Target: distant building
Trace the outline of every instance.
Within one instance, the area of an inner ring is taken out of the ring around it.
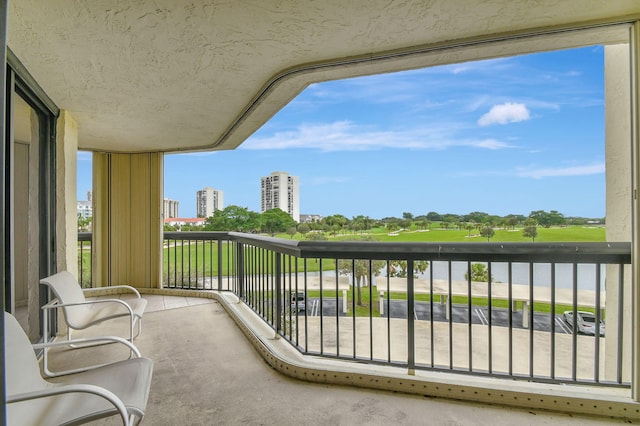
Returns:
[[[223,200],[223,192],[210,187],[206,187],[197,192],[196,201],[196,209],[197,217],[202,217],[207,218],[213,215],[214,211],[224,209]]]
[[[85,219],[92,216],[92,192],[87,190],[87,200],[77,201],[77,214],[78,218],[82,218]]]
[[[174,218],[179,217],[178,208],[179,210],[179,201],[170,199],[164,198],[163,203],[163,216],[165,219],[170,218]]]
[[[300,221],[299,204],[300,206],[299,193],[299,178],[296,176],[290,176],[285,172],[274,172],[269,176],[261,178],[261,213],[271,209],[278,208],[288,213],[296,222]]]
[[[300,223],[311,223],[320,222],[323,218],[323,216],[315,214],[300,214]]]

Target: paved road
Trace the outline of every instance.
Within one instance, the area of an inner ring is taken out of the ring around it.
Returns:
[[[307,316],[314,316],[322,315],[331,317],[336,315],[336,298],[324,299],[320,310],[320,298],[310,298],[307,302]],[[407,318],[407,300],[390,300],[389,304],[390,318]],[[491,326],[498,326],[509,327],[509,310],[502,308],[493,308],[491,318]],[[489,313],[487,307],[473,306],[471,320],[473,324],[489,325]],[[452,305],[452,323],[469,323],[468,305]],[[534,330],[541,331],[551,331],[551,319],[548,313],[534,313]],[[431,320],[431,305],[427,302],[416,302],[414,316],[418,320]],[[562,314],[556,314],[555,319],[555,331],[558,333],[571,334],[571,328],[562,318]],[[433,320],[447,322],[446,315],[446,306],[433,302]],[[512,312],[512,327],[522,329],[522,311]],[[342,305],[342,297],[338,301],[340,308]],[[345,316],[340,309],[339,316]]]

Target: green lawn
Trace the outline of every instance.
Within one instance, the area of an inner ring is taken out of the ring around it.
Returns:
[[[343,240],[352,240],[366,234],[376,241],[413,242],[487,242],[487,239],[480,236],[477,230],[468,231],[464,230],[433,228],[427,231],[413,229],[399,232],[391,236],[384,228],[375,228],[364,234],[356,234],[338,235],[328,239]],[[605,242],[605,227],[593,227],[571,226],[559,228],[537,228],[538,235],[534,242]],[[523,237],[520,227],[513,230],[496,229],[495,234],[488,242],[533,242],[530,238]]]
[[[163,249],[163,260],[164,282],[168,280],[168,270],[172,278],[177,275],[179,283],[187,283],[196,276],[216,276],[218,272],[218,249],[216,244],[212,245],[199,242],[188,246],[172,245]],[[446,230],[432,226],[427,232],[414,229],[398,232],[396,236],[389,235],[385,228],[376,228],[364,234],[337,235],[329,239],[334,241],[360,239],[362,235],[366,235],[377,241],[412,242],[486,242],[486,239],[477,235],[475,230],[470,233],[466,230]],[[571,226],[558,228],[538,228],[538,236],[535,242],[605,242],[605,227],[595,227]],[[320,262],[316,259],[308,259],[305,266],[305,260],[286,257],[282,271],[299,271],[316,272],[320,270]],[[530,242],[531,240],[522,236],[522,230],[506,230],[498,229],[490,242]],[[273,271],[273,261],[271,256],[256,255],[247,255],[244,261],[256,268],[261,267],[261,273],[269,273]],[[91,262],[89,250],[90,242],[84,242],[85,251],[78,257],[83,266],[83,282],[88,282],[91,269]],[[234,259],[229,259],[228,243],[223,243],[222,275],[227,276]],[[335,271],[335,259],[322,259],[322,270]],[[363,294],[363,303],[368,306],[368,294]],[[374,294],[374,314],[377,310],[377,295]],[[544,311],[544,306],[537,306],[535,311]],[[291,239],[289,235],[283,234],[280,238]],[[296,234],[293,238],[301,238],[302,234]],[[454,303],[467,303],[464,301],[454,300]],[[392,295],[394,299],[402,296]],[[368,307],[364,310],[368,316]]]
[[[188,269],[192,271],[191,275],[196,276],[194,271],[198,270],[198,276],[205,276],[218,275],[218,255],[217,246],[213,246],[199,242],[185,247],[178,245],[163,249],[163,271],[167,271],[171,264],[171,275],[187,273]],[[358,239],[365,235],[377,241],[385,242],[389,241],[400,242],[486,242],[485,238],[478,236],[474,230],[470,233],[466,230],[447,230],[432,226],[428,232],[415,229],[399,232],[394,236],[388,234],[385,228],[375,228],[367,233],[330,236],[328,239],[337,241]],[[534,242],[605,242],[605,227],[595,227],[571,226],[558,228],[538,228],[538,236]],[[490,242],[530,242],[531,240],[522,236],[522,229],[506,230],[498,229]],[[83,266],[83,282],[88,282],[91,269],[91,262],[89,250],[90,242],[84,242],[85,251],[78,257]],[[285,271],[296,271],[296,262],[299,271],[305,270],[304,260],[298,259],[291,262],[287,262],[283,267]],[[228,268],[230,263],[227,258],[227,243],[223,243],[223,250],[222,275],[228,275]],[[320,270],[319,260],[311,259],[306,262],[306,272],[316,272]],[[325,259],[322,263],[322,270],[333,270],[336,262],[332,259]],[[271,258],[264,259],[260,260],[266,272],[271,272],[273,267]],[[286,239],[291,239],[287,234],[277,236]],[[302,234],[295,234],[294,238],[301,238]]]

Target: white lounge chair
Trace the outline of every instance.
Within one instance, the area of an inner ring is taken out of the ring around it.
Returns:
[[[55,345],[66,344],[70,342],[56,342],[31,345],[27,336],[15,318],[10,313],[5,313],[5,360],[7,425],[56,425],[79,424],[101,418],[119,415],[124,425],[134,425],[140,422],[145,413],[152,377],[153,363],[150,359],[141,357],[124,360],[61,378],[54,383],[43,379],[34,349]],[[115,338],[127,345],[139,357],[139,351],[126,339]],[[80,339],[84,342],[101,339]]]
[[[125,300],[109,298],[105,299],[87,300],[85,296],[90,296],[91,292],[100,289],[89,289],[83,290],[73,275],[66,270],[40,280],[41,284],[47,285],[55,295],[55,299],[43,306],[45,321],[48,320],[47,309],[62,308],[67,326],[67,339],[71,341],[71,329],[84,329],[105,321],[128,316],[130,328],[128,340],[132,342],[134,338],[141,333],[141,323],[147,302],[134,287],[124,285],[107,287],[111,289],[116,289],[130,291],[136,295],[136,299]],[[137,333],[134,337],[134,330],[136,322],[138,326]]]

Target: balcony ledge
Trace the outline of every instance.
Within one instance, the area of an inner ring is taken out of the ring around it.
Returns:
[[[242,331],[257,351],[272,368],[284,375],[301,380],[318,383],[352,386],[426,396],[524,408],[556,411],[556,412],[634,420],[640,420],[640,404],[631,400],[629,389],[593,386],[538,383],[489,377],[483,377],[454,373],[421,370],[410,372],[403,368],[368,364],[303,355],[281,338],[245,304],[232,293],[211,291],[140,289],[141,293],[211,298],[218,301]]]

